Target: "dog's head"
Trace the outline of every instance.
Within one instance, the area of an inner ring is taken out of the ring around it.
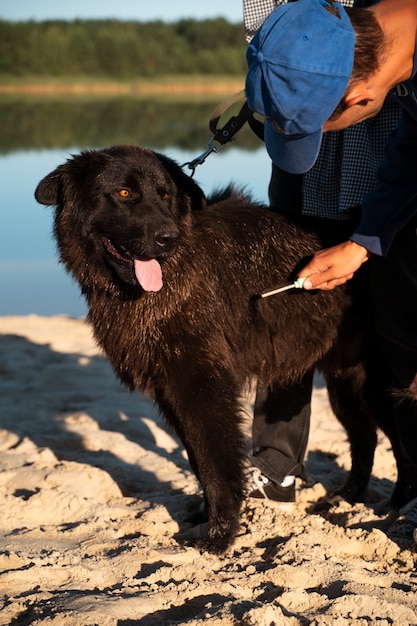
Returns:
[[[205,202],[203,192],[177,164],[167,157],[137,146],[117,146],[96,151],[87,151],[73,157],[44,178],[39,184],[35,193],[36,200],[41,204],[57,206],[54,230],[61,258],[67,268],[84,287],[109,288],[110,284],[121,282],[134,286],[140,285],[145,291],[158,291],[162,286],[162,266],[165,259],[175,253],[192,216],[192,211],[201,209]]]

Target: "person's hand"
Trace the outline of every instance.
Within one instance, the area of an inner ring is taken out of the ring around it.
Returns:
[[[369,253],[367,249],[352,241],[348,241],[333,247],[322,250],[316,253],[311,261],[299,273],[299,277],[307,277],[303,284],[303,289],[316,289],[329,290],[348,281],[359,267],[368,259]]]

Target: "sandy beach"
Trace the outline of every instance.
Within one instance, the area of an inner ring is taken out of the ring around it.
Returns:
[[[366,503],[352,505],[326,494],[342,484],[350,464],[349,447],[344,430],[335,419],[328,404],[326,390],[319,378],[314,392],[312,426],[307,456],[308,484],[297,483],[297,504],[278,505],[251,499],[244,504],[240,531],[233,549],[221,557],[200,553],[187,544],[187,539],[203,531],[201,527],[192,528],[186,520],[202,501],[199,486],[189,467],[183,448],[150,401],[121,387],[92,339],[89,327],[81,318],[24,316],[0,318],[0,488],[1,492],[0,625],[109,626],[209,625],[252,626],[409,626],[417,624],[417,547],[396,545],[385,534],[394,517],[386,506],[396,478],[395,464],[389,443],[381,433]]]

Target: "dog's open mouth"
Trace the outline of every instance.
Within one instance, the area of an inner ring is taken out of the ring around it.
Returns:
[[[153,258],[149,259],[130,254],[122,247],[116,247],[109,239],[105,238],[104,245],[108,253],[122,263],[132,266],[137,280],[141,287],[146,291],[159,291],[163,285],[161,265],[157,259]]]

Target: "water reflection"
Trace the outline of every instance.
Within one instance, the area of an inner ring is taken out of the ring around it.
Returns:
[[[2,189],[0,243],[0,315],[23,315],[33,313],[44,315],[66,314],[73,316],[85,316],[86,307],[77,287],[58,263],[54,244],[51,237],[52,221],[52,210],[36,204],[33,194],[39,180],[74,153],[84,148],[105,146],[124,142],[141,144],[163,152],[181,164],[194,158],[204,150],[210,135],[206,124],[214,104],[178,103],[179,109],[167,104],[132,101],[97,101],[65,103],[41,102],[25,99],[12,103],[0,102],[0,112],[2,123],[0,130],[0,180]],[[206,194],[231,182],[249,189],[257,200],[265,201],[270,168],[269,160],[259,140],[247,133],[249,140],[246,144],[245,133],[239,133],[238,142],[208,159],[205,164],[197,168],[195,178]]]
[[[44,98],[25,97],[15,98],[10,96],[0,98],[0,119],[2,120],[0,134],[0,153],[5,154],[12,151],[34,149],[57,148],[72,146],[86,147],[91,146],[101,147],[121,143],[135,143],[162,149],[166,146],[173,145],[186,149],[198,150],[207,143],[209,138],[208,121],[217,102],[180,101],[176,100],[151,100],[124,97],[112,98],[81,98],[73,97],[65,99],[52,97]],[[242,129],[237,138],[238,145],[245,149],[258,149],[259,141],[249,129]]]

